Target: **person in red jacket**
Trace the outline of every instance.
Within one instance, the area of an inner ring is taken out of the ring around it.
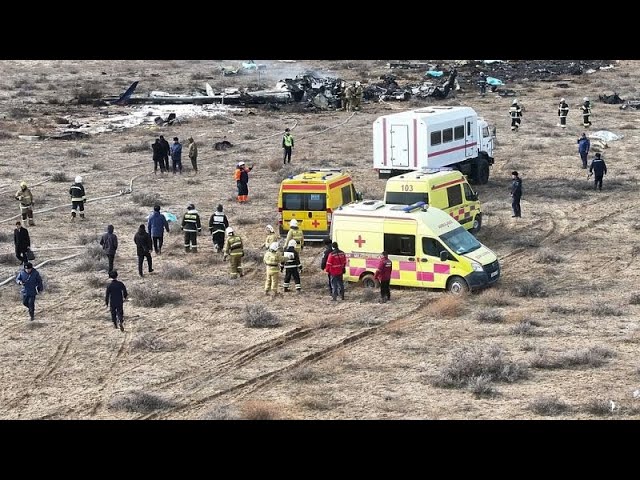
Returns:
[[[392,261],[388,257],[388,252],[382,251],[380,259],[374,277],[380,284],[381,303],[385,303],[390,300],[390,284],[392,269]]]
[[[330,278],[332,289],[332,300],[336,302],[337,295],[340,294],[341,299],[344,300],[344,288],[343,275],[346,271],[346,267],[347,261],[345,253],[338,248],[338,242],[332,242],[332,250],[327,259],[325,270],[330,276]]]

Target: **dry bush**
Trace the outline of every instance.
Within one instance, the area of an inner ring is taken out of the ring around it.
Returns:
[[[0,254],[0,264],[5,265],[17,265],[18,261],[17,257],[13,254],[7,253],[3,254]]]
[[[262,263],[263,261],[264,253],[259,250],[249,249],[243,249],[244,253],[243,262],[253,262]]]
[[[378,290],[374,288],[362,288],[359,301],[361,303],[378,303],[381,298]]]
[[[161,273],[161,276],[168,279],[183,280],[188,279],[193,277],[193,273],[187,266],[170,265],[165,267]]]
[[[611,405],[611,401],[602,399],[592,398],[588,402],[584,404],[583,409],[587,412],[594,415],[601,416],[608,416],[613,414],[614,412]]]
[[[115,396],[109,400],[108,405],[109,409],[140,413],[150,413],[159,410],[165,410],[177,406],[176,402],[157,395],[139,391],[133,391]]]
[[[271,402],[256,400],[245,401],[241,408],[242,418],[249,420],[275,420],[280,418],[281,414],[281,410]]]
[[[283,180],[296,175],[305,172],[307,169],[301,166],[288,164],[283,166],[278,159],[279,164],[278,166],[278,170],[272,170],[278,173],[274,176],[276,183],[280,184]]]
[[[151,151],[151,144],[145,141],[140,142],[142,143],[134,144],[127,144],[121,147],[119,151],[122,153],[127,153],[144,152]]]
[[[492,397],[497,396],[498,392],[492,384],[490,377],[485,375],[481,375],[470,380],[467,385],[470,391],[477,397]]]
[[[534,330],[534,323],[527,320],[525,320],[518,323],[518,324],[511,328],[510,332],[514,335],[527,336],[533,336],[538,334]]]
[[[637,129],[637,125],[636,125],[632,123],[627,123],[617,127],[620,129],[624,130],[626,129],[633,130]]]
[[[621,309],[615,306],[609,305],[604,303],[600,303],[596,300],[593,300],[588,310],[592,315],[596,317],[613,316],[621,316],[625,313]]]
[[[80,272],[93,271],[108,270],[108,262],[106,254],[100,245],[96,243],[87,243],[87,249],[84,256],[81,256],[77,262],[70,268],[74,272]]]
[[[163,290],[155,288],[152,288],[146,285],[135,285],[129,288],[130,297],[134,305],[149,308],[158,308],[168,304],[172,305],[177,304],[181,301],[181,294],[175,291]]]
[[[77,241],[79,245],[85,245],[97,242],[99,242],[101,235],[91,234],[82,233],[78,235]]]
[[[587,349],[569,351],[565,354],[555,357],[550,357],[546,352],[540,351],[536,352],[536,356],[531,360],[529,365],[533,368],[548,369],[570,368],[574,367],[585,366],[596,368],[602,366],[611,358],[615,355],[612,350],[602,347],[595,346]]]
[[[507,292],[496,288],[489,288],[482,291],[478,297],[481,302],[486,305],[490,306],[499,307],[512,305],[514,303]]]
[[[80,149],[76,148],[72,148],[67,151],[67,155],[71,158],[81,158],[89,156],[89,154]]]
[[[202,420],[239,420],[240,416],[236,409],[230,405],[219,405],[204,413],[200,418]]]
[[[450,318],[459,316],[463,311],[464,307],[463,300],[452,294],[449,293],[445,293],[435,300],[429,303],[427,307],[428,311],[434,316],[438,318]]]
[[[337,403],[333,397],[329,395],[322,395],[304,398],[300,401],[300,405],[311,410],[322,411],[330,410],[336,407]]]
[[[528,371],[526,365],[509,361],[505,357],[504,351],[498,346],[493,345],[485,350],[478,346],[464,348],[452,354],[448,363],[431,382],[434,386],[446,388],[463,388],[468,386],[479,377],[485,377],[488,381],[512,383],[520,379],[528,379]]]
[[[564,257],[551,249],[543,248],[537,252],[533,258],[533,261],[537,263],[550,264],[554,264],[559,263],[564,261]]]
[[[260,222],[259,218],[252,217],[242,216],[235,219],[234,223],[238,225],[250,225],[255,224]],[[253,197],[254,201],[255,199],[255,194]]]
[[[299,367],[291,371],[287,376],[287,378],[295,382],[309,382],[315,380],[319,377],[318,372],[308,367]]]
[[[21,119],[26,118],[30,116],[28,109],[20,107],[11,107],[13,108],[9,108],[7,114],[7,118],[12,119]]]
[[[158,205],[162,206],[164,204],[160,198],[158,193],[135,193],[130,196],[133,202],[138,204],[142,206],[151,207]]]
[[[280,320],[277,316],[270,312],[261,304],[253,304],[251,305],[246,305],[244,313],[244,322],[247,327],[257,328],[272,327],[276,327],[280,325]]]
[[[634,305],[639,305],[640,303],[640,293],[636,293],[632,294],[629,300],[629,304]]]
[[[555,396],[542,396],[535,399],[530,403],[529,408],[530,410],[539,415],[549,416],[553,416],[561,414],[569,410],[569,406]]]
[[[8,233],[4,232],[0,232],[0,243],[6,242],[13,241],[12,235]]]
[[[308,130],[311,131],[320,131],[325,130],[329,127],[326,127],[326,125],[320,124],[314,124],[310,126],[309,126]]]
[[[91,169],[95,171],[102,171],[106,170],[106,167],[104,165],[96,163],[95,163],[91,165]]]
[[[524,237],[520,236],[512,239],[511,242],[514,247],[519,248],[535,248],[539,247],[540,243],[539,238],[531,236],[526,236]]]
[[[143,350],[155,352],[165,351],[173,351],[182,346],[182,344],[173,344],[165,341],[157,335],[153,333],[146,333],[134,339],[131,343],[131,349],[136,350]]]
[[[475,317],[478,322],[483,323],[502,323],[504,320],[504,316],[502,312],[496,309],[486,308],[476,312]]]
[[[106,288],[107,284],[107,280],[104,278],[93,275],[86,275],[85,280],[86,284],[93,288]]]
[[[122,219],[130,219],[133,221],[137,217],[144,215],[138,207],[130,206],[125,206],[115,211],[115,216]],[[137,219],[136,222],[137,224]]]
[[[535,150],[539,150],[537,151],[543,150],[545,149],[545,145],[539,142],[527,142],[524,148],[528,151]]]
[[[511,290],[514,296],[521,297],[540,298],[547,297],[548,293],[546,289],[545,284],[541,279],[523,279],[521,280],[517,280],[511,284]]]
[[[575,307],[569,307],[562,305],[552,305],[550,306],[549,307],[549,311],[553,313],[558,313],[563,315],[579,313],[581,312],[581,309],[579,309]]]
[[[64,182],[68,182],[69,180],[65,172],[56,172],[51,175],[51,181],[56,182],[60,182],[60,183]]]

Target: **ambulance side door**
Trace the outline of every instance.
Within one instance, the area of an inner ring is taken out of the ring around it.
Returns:
[[[389,257],[392,261],[392,266],[391,285],[414,286],[420,286],[417,277],[417,271],[415,235],[408,233],[404,234],[396,233],[384,233],[384,250],[388,252]]]
[[[440,252],[446,249],[438,239],[427,237],[422,237],[420,246],[421,254],[418,258],[419,273],[419,277],[423,283],[423,286],[429,288],[445,288],[447,280],[449,276],[450,268],[449,263],[440,261]]]

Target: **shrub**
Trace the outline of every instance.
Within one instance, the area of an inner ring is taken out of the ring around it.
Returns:
[[[145,152],[150,151],[151,147],[150,143],[144,141],[137,144],[127,144],[121,147],[120,150],[121,153],[126,153]]]
[[[308,382],[318,378],[318,376],[316,371],[310,368],[306,367],[300,367],[291,371],[288,376],[289,379],[298,382]]]
[[[72,148],[67,151],[67,155],[71,158],[78,158],[87,157],[89,154],[81,150],[76,148]]]
[[[85,279],[86,283],[93,288],[106,288],[107,284],[107,280],[105,278],[96,276],[94,275],[89,275],[85,277]]]
[[[78,235],[78,244],[81,245],[87,245],[91,243],[99,242],[100,237],[99,236],[95,234],[90,234],[82,233]]]
[[[6,254],[0,254],[0,264],[7,265],[17,265],[18,261],[17,257],[13,254],[9,253],[4,253]]]
[[[305,407],[311,410],[322,411],[330,410],[336,406],[336,403],[332,396],[325,395],[317,396],[304,398],[300,401],[301,406]]]
[[[611,305],[600,303],[597,301],[593,301],[590,310],[593,316],[599,317],[606,316],[621,316],[624,312],[619,308]]]
[[[611,415],[614,411],[611,401],[593,398],[584,405],[584,410],[594,415],[602,416],[606,416]]]
[[[522,321],[511,329],[511,333],[515,335],[527,336],[531,336],[535,335],[533,328],[533,324],[529,321]]]
[[[513,301],[507,296],[507,292],[496,288],[490,288],[485,290],[479,295],[479,299],[483,304],[495,307],[499,307],[512,305]]]
[[[161,290],[156,288],[152,288],[146,285],[134,285],[129,290],[130,296],[134,305],[149,308],[158,308],[168,304],[176,304],[180,302],[181,296],[178,292]]]
[[[491,397],[497,395],[497,391],[494,387],[491,382],[491,378],[485,375],[481,375],[472,379],[468,383],[468,387],[476,397]]]
[[[51,181],[56,182],[68,182],[69,180],[65,172],[56,172],[51,175]]]
[[[13,240],[12,236],[8,233],[4,232],[0,232],[0,243],[11,241],[13,241]]]
[[[271,403],[269,402],[257,400],[252,400],[244,403],[241,408],[243,418],[249,420],[274,420],[279,418],[280,414],[279,409]]]
[[[277,316],[270,312],[261,304],[254,304],[250,305],[245,305],[244,322],[247,327],[257,328],[274,327],[280,325],[280,320]]]
[[[563,315],[579,313],[580,310],[574,307],[567,307],[563,305],[552,305],[550,306],[549,307],[549,311],[554,313],[558,313]]]
[[[150,413],[157,410],[164,410],[178,405],[173,401],[157,395],[138,391],[133,391],[113,397],[108,404],[108,408],[115,410],[121,410],[138,413]]]
[[[132,201],[142,206],[152,207],[156,204],[162,206],[163,204],[159,197],[159,194],[155,193],[135,193],[131,195]]]
[[[102,171],[106,170],[106,167],[104,165],[96,163],[95,163],[91,165],[92,170],[97,171]]]
[[[525,279],[523,280],[515,281],[512,285],[511,290],[514,295],[520,297],[531,297],[538,298],[547,297],[548,295],[545,284],[542,280],[536,279]]]
[[[235,409],[235,408],[229,405],[219,405],[208,411],[199,418],[202,420],[236,420],[240,419],[239,413]]]
[[[262,263],[263,261],[264,253],[258,250],[248,249],[243,249],[244,252],[243,263],[249,261],[249,262],[253,262]]]
[[[193,274],[191,270],[183,266],[171,265],[165,268],[164,268],[161,274],[164,278],[171,279],[183,280],[191,278]]]
[[[535,399],[529,406],[530,410],[539,415],[554,416],[569,410],[569,406],[564,402],[553,396],[543,396]]]
[[[504,319],[502,312],[498,310],[488,308],[490,309],[484,309],[476,313],[476,319],[481,323],[501,323]]]
[[[544,248],[537,252],[533,259],[534,262],[539,263],[550,264],[559,263],[564,261],[564,257],[558,254],[554,250]]]
[[[145,350],[154,352],[163,351],[170,351],[174,349],[174,347],[160,338],[156,335],[151,333],[146,333],[141,336],[134,339],[131,344],[131,348],[134,350]]]
[[[629,304],[635,305],[639,305],[640,303],[640,293],[636,293],[632,294],[629,300]]]
[[[437,317],[444,317],[449,318],[458,316],[462,313],[463,307],[462,301],[454,295],[449,293],[444,293],[443,295],[430,303],[427,307],[430,313]]]

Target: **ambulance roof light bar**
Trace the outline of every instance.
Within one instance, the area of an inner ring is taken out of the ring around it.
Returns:
[[[413,211],[414,210],[418,209],[422,209],[426,211],[428,207],[427,203],[423,201],[421,201],[407,206],[402,209],[404,212],[408,213]]]

